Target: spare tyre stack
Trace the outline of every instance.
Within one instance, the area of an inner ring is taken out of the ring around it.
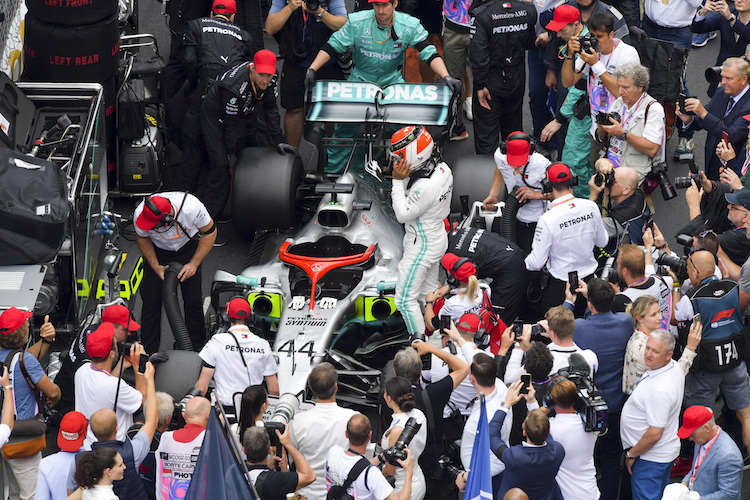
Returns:
[[[27,12],[25,23],[23,80],[37,82],[54,82],[58,83],[87,82],[100,83],[104,88],[105,125],[108,166],[111,180],[115,178],[116,160],[116,101],[120,37],[118,19],[118,0],[26,0]]]

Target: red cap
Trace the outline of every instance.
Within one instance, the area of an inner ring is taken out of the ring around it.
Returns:
[[[151,196],[150,200],[161,213],[162,214],[158,216],[149,209],[148,205],[144,202],[144,206],[142,211],[136,220],[136,224],[138,228],[144,231],[148,231],[154,228],[154,227],[165,215],[170,213],[172,208],[168,199],[160,196]]]
[[[14,307],[11,307],[3,312],[0,316],[0,334],[7,335],[12,333],[22,326],[24,322],[34,314],[29,311],[22,311]]]
[[[705,424],[714,416],[713,412],[710,408],[700,405],[695,405],[685,409],[683,416],[683,423],[677,433],[678,437],[681,439],[686,439],[699,427]]]
[[[476,269],[474,265],[467,260],[456,269],[454,270],[456,264],[461,258],[463,258],[451,253],[447,253],[442,257],[441,262],[442,266],[453,276],[460,282],[464,282],[468,281],[469,277],[476,274]]]
[[[141,326],[132,319],[129,309],[123,305],[119,304],[114,304],[105,309],[102,314],[102,321],[110,323],[120,324],[130,331],[137,331]]]
[[[555,8],[552,21],[545,26],[546,29],[552,31],[558,31],[570,24],[580,20],[580,11],[574,6],[568,4],[564,4]]]
[[[276,74],[276,68],[277,58],[274,53],[267,49],[264,49],[257,52],[253,58],[253,62],[256,72],[264,74]]]
[[[86,345],[87,352],[92,359],[105,359],[112,349],[114,334],[114,324],[105,322],[100,325],[96,330],[88,335]]]
[[[528,161],[530,153],[531,144],[527,135],[523,132],[517,131],[508,135],[506,144],[507,148],[507,162],[510,166],[517,167],[525,165]],[[515,135],[521,136],[517,138],[512,137]]]
[[[81,413],[76,411],[70,411],[65,414],[60,423],[57,441],[59,448],[64,451],[71,452],[75,452],[80,449],[87,434],[88,422],[87,418]]]
[[[236,4],[235,0],[214,0],[212,7],[212,12],[219,14],[235,14],[237,11]]]
[[[462,315],[456,327],[462,331],[474,333],[478,332],[481,326],[481,318],[475,313],[467,313]]]
[[[563,163],[554,163],[548,168],[547,173],[548,178],[551,183],[562,182],[566,181],[571,179],[571,174],[569,168]]]
[[[252,312],[249,302],[245,298],[237,297],[228,302],[226,310],[230,318],[239,319],[244,319],[249,318]]]

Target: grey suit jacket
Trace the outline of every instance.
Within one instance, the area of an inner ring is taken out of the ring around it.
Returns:
[[[700,466],[697,472],[693,489],[699,493],[702,500],[740,500],[743,469],[743,459],[737,446],[729,435],[722,430]],[[699,446],[695,445],[694,451],[693,468],[698,458]],[[690,477],[692,473],[692,469],[682,480],[685,484],[689,484]]]

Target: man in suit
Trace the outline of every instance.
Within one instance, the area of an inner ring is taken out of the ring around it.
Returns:
[[[683,424],[676,435],[682,439],[686,438],[695,443],[692,467],[682,481],[691,490],[698,492],[703,500],[739,500],[741,496],[743,465],[741,453],[732,438],[716,424],[713,412],[710,408],[696,404],[686,409],[683,415]]]
[[[722,133],[727,132],[730,141],[738,155],[726,165],[739,174],[745,158],[745,144],[747,140],[747,131],[748,121],[742,117],[750,112],[750,98],[748,82],[750,75],[750,65],[743,59],[732,57],[724,61],[721,73],[721,84],[724,92],[717,93],[705,107],[698,98],[689,98],[685,100],[685,109],[681,109],[678,103],[676,113],[682,121],[685,129],[705,129],[708,133],[705,145],[705,171],[709,179],[719,181],[719,169],[724,166],[715,153],[717,145],[722,139]]]
[[[533,385],[529,387],[528,394],[520,395],[521,381],[511,384],[506,394],[505,401],[496,412],[490,423],[490,448],[505,465],[505,470],[500,488],[496,493],[495,498],[504,498],[505,494],[513,488],[521,488],[530,498],[542,500],[562,500],[562,493],[556,481],[556,476],[565,455],[564,447],[549,436],[549,420],[545,412],[538,408]],[[524,397],[529,411],[523,425],[523,433],[526,441],[520,445],[508,447],[501,436],[503,423],[510,408]]]
[[[621,468],[622,445],[619,434],[621,410],[625,400],[625,395],[622,391],[623,365],[627,344],[634,331],[633,321],[630,315],[623,312],[613,313],[611,309],[616,293],[609,283],[599,278],[594,278],[587,284],[580,280],[578,290],[586,296],[588,309],[591,314],[587,319],[575,319],[574,342],[582,349],[591,349],[596,354],[600,364],[596,374],[596,384],[608,406],[607,422],[610,430],[598,438],[599,444],[595,453],[599,456],[601,468],[599,487],[603,498],[616,498],[619,487]],[[572,310],[576,297],[567,285],[565,307]]]

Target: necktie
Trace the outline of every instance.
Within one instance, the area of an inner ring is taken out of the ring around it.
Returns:
[[[731,111],[735,103],[735,99],[730,97],[727,107],[726,111],[725,111],[724,115],[725,119],[726,117]]]

